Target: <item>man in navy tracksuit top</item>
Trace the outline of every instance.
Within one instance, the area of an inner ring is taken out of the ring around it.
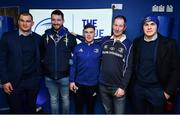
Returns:
[[[62,105],[62,113],[65,114],[69,113],[69,76],[70,66],[71,54],[76,44],[76,38],[71,34],[69,32],[63,25],[64,21],[64,14],[59,10],[54,10],[51,14],[52,28],[45,31],[45,33],[42,37],[43,42],[45,49],[43,63],[44,64],[45,80],[46,87],[48,88],[50,95],[51,112],[54,114],[59,114],[59,98],[61,95]]]
[[[123,16],[117,16],[114,18],[113,25],[113,34],[111,37],[109,36],[101,39],[100,41],[102,49],[102,57],[101,74],[99,80],[100,83],[99,86],[100,93],[102,100],[103,105],[107,114],[117,114],[124,113],[125,100],[125,96],[126,90],[132,71],[132,58],[131,43],[132,42],[127,39],[125,34],[123,34],[126,28],[126,18]]]
[[[87,113],[90,114],[94,113],[94,109],[96,93],[98,80],[100,69],[100,63],[101,51],[101,47],[99,44],[95,43],[94,44],[95,27],[89,24],[87,24],[84,28],[84,30],[85,42],[82,43],[77,45],[75,48],[73,58],[73,65],[71,66],[70,83],[70,90],[74,92],[75,94],[75,103],[76,113],[83,113],[83,106],[86,102],[87,106]]]

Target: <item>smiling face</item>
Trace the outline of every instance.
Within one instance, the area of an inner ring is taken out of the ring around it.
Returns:
[[[63,25],[64,21],[61,15],[52,14],[54,15],[51,16],[51,20],[52,26],[55,30],[59,30]]]
[[[157,24],[154,22],[152,21],[148,21],[150,22],[145,22],[143,26],[143,30],[146,37],[150,39],[157,33]]]

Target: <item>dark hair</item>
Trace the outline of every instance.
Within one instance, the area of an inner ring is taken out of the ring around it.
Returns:
[[[30,16],[33,21],[33,17],[31,13],[27,12],[21,12],[18,16],[18,20],[19,20],[21,15],[26,16]]]
[[[95,31],[95,27],[91,24],[89,23],[84,26],[84,30],[88,28],[93,28],[94,32]]]
[[[119,18],[124,20],[125,26],[127,21],[126,18],[126,17],[122,15],[117,15],[119,16],[115,16],[113,20],[113,24],[116,18],[117,20]]]
[[[53,15],[61,15],[63,20],[64,20],[64,16],[63,12],[57,9],[55,10],[51,13],[51,18],[52,16]]]

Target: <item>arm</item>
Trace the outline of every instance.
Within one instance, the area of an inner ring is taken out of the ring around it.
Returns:
[[[177,46],[175,41],[172,41],[170,45],[171,59],[170,57],[171,63],[170,67],[171,69],[171,74],[170,74],[167,86],[165,90],[165,93],[169,94],[167,95],[172,95],[178,86],[180,79],[179,74],[180,76],[180,58],[179,53],[177,49]]]
[[[132,45],[131,45],[127,54],[126,61],[125,60],[126,64],[125,69],[123,73],[123,77],[124,76],[122,81],[122,85],[117,89],[114,95],[117,97],[121,97],[126,94],[125,93],[127,87],[132,74],[132,64],[133,60],[132,62],[133,58],[133,54]]]
[[[75,92],[76,94],[76,91],[78,88],[75,84],[76,75],[77,71],[77,60],[76,47],[73,54],[73,60],[72,58],[73,62],[70,68],[70,79],[69,77],[70,82],[70,86],[69,86],[71,91]]]
[[[1,69],[0,69],[1,83],[2,81],[4,91],[8,94],[9,94],[11,93],[13,89],[12,85],[9,81],[8,76],[7,66],[8,52],[8,46],[6,33],[5,35],[4,33],[0,42],[0,53],[1,51],[0,56],[0,65]]]
[[[0,72],[1,80],[2,84],[10,82],[9,81],[8,76],[7,72],[9,72],[7,70],[8,52],[7,34],[3,34],[2,37],[2,39],[0,41],[0,68],[1,66]]]
[[[129,83],[129,81],[132,75],[132,71],[133,67],[132,69],[133,63],[133,51],[132,44],[129,49],[127,54],[125,64],[126,62],[125,67],[125,68],[123,72],[123,77],[124,75],[122,82],[122,86],[119,86],[123,89],[126,90],[127,87]]]
[[[74,37],[82,42],[84,41],[84,37],[73,32],[70,33],[74,36]]]
[[[40,71],[42,76],[44,75],[44,70],[45,72],[44,65],[44,58],[46,54],[46,50],[45,43],[47,43],[46,39],[47,35],[43,34],[45,35],[42,35],[41,39],[40,37],[40,61],[41,67]]]

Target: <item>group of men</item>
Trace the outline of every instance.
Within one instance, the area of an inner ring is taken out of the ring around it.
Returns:
[[[76,43],[77,36],[73,35],[63,26],[64,20],[64,14],[59,10],[54,10],[51,14],[51,18],[52,28],[49,29],[41,36],[31,31],[34,22],[31,14],[27,12],[20,13],[18,20],[19,29],[11,32],[4,33],[0,42],[0,76],[10,109],[10,113],[36,113],[36,100],[40,84],[41,77],[44,76],[45,84],[48,89],[50,97],[51,112],[54,114],[59,114],[59,103],[61,98],[62,106],[62,113],[68,115],[70,106],[69,97],[69,89],[74,92],[75,104],[75,113],[83,113],[83,107],[85,103],[87,106],[87,113],[94,113],[96,99],[96,95],[100,94],[103,106],[107,114],[112,114],[125,113],[126,94],[130,94],[132,105],[133,113],[164,113],[164,104],[173,94],[177,87],[179,82],[180,66],[179,54],[175,40],[167,38],[158,33],[159,22],[157,17],[153,15],[147,16],[143,21],[143,35],[131,42],[124,33],[126,29],[126,18],[123,16],[116,16],[113,20],[113,35],[94,40],[95,28],[91,23],[84,26],[84,38],[78,38],[83,42],[79,44]]]

